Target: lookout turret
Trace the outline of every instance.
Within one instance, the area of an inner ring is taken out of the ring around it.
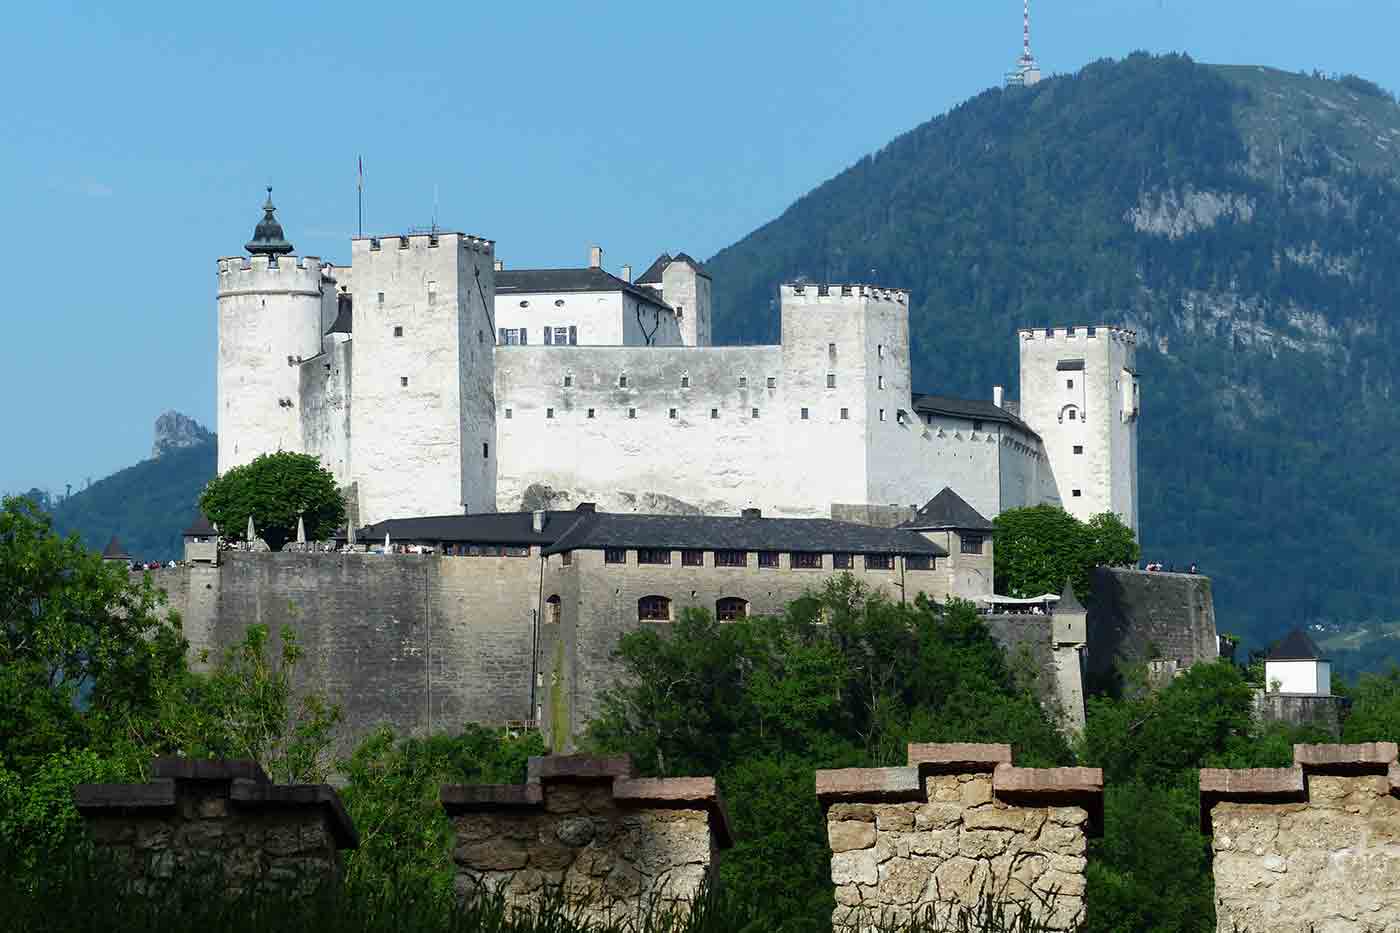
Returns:
[[[253,255],[275,256],[293,253],[293,244],[286,240],[283,229],[275,215],[276,208],[271,199],[272,187],[267,186],[267,198],[263,207],[264,215],[256,227],[253,239],[245,245],[245,250]]]

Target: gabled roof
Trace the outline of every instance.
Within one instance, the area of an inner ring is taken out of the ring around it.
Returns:
[[[1031,436],[1039,439],[1039,435],[1015,414],[988,401],[978,400],[966,400],[943,396],[920,394],[913,394],[912,399],[912,406],[916,412],[922,413],[939,414],[1011,425]]]
[[[202,537],[213,536],[217,533],[211,522],[202,512],[198,512],[191,525],[182,534],[187,537]]]
[[[495,273],[496,295],[586,292],[625,292],[662,308],[669,308],[654,290],[637,286],[596,267],[579,268],[519,270],[505,270]]]
[[[809,552],[948,556],[944,549],[913,531],[869,526],[826,519],[762,518],[718,516],[627,514],[595,513],[586,516],[544,551],[548,554],[578,549],[635,548]]]
[[[914,517],[898,526],[904,529],[921,531],[948,530],[993,531],[994,524],[983,516],[949,487],[945,487],[916,513]]]
[[[682,262],[687,264],[699,275],[710,278],[703,265],[684,252],[678,253],[674,257],[664,252],[635,280],[636,284],[649,285],[658,285],[662,283],[665,269],[674,262]]]
[[[130,555],[125,550],[120,543],[117,536],[114,533],[102,554],[103,560],[130,560]]]
[[[1267,655],[1265,660],[1321,660],[1322,656],[1316,645],[1308,635],[1299,628],[1295,628],[1283,639],[1271,648]]]
[[[326,334],[338,333],[353,334],[353,302],[348,301],[338,301],[338,307],[337,316]]]

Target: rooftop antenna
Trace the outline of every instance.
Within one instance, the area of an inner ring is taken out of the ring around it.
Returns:
[[[438,229],[439,188],[436,182],[434,186],[432,221],[431,225],[433,234],[436,234]]]
[[[1006,75],[1006,87],[1029,87],[1039,82],[1041,78],[1041,70],[1032,52],[1031,43],[1030,14],[1030,0],[1023,0],[1023,51],[1013,71]]]

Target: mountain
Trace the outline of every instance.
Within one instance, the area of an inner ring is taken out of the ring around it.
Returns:
[[[1219,628],[1262,643],[1301,623],[1400,619],[1400,559],[1391,543],[1400,518],[1400,414],[1392,402],[1400,377],[1400,111],[1392,97],[1362,78],[1297,75],[1264,68],[1207,66],[1183,56],[1102,61],[1027,89],[990,90],[907,133],[798,200],[778,218],[716,255],[707,264],[715,283],[714,331],[719,342],[773,342],[778,336],[776,285],[804,276],[810,281],[867,281],[910,289],[915,389],[989,399],[993,384],[1016,385],[1017,326],[1112,323],[1137,329],[1143,410],[1140,426],[1140,517],[1145,556],[1181,566],[1195,562],[1214,577]]]
[[[129,554],[140,560],[169,560],[183,557],[182,533],[197,514],[197,500],[207,482],[215,476],[217,464],[217,438],[192,419],[171,411],[157,419],[155,456],[105,478],[65,498],[38,503],[50,512],[56,529],[64,534],[77,533],[89,548],[101,550],[115,533]],[[172,428],[181,443],[170,444]]]

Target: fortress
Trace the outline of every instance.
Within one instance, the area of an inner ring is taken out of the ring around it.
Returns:
[[[588,501],[609,512],[732,515],[751,507],[775,516],[828,517],[892,525],[947,486],[985,516],[1036,503],[1061,504],[1080,519],[1111,510],[1137,530],[1137,387],[1134,333],[1106,326],[1021,330],[1019,404],[995,388],[987,401],[915,393],[910,370],[908,292],[865,285],[782,285],[781,340],[776,346],[711,346],[711,280],[693,258],[663,254],[637,281],[605,272],[596,246],[587,268],[509,271],[496,259],[494,241],[450,231],[354,239],[348,268],[291,254],[269,194],[248,255],[218,262],[219,358],[217,416],[220,472],[278,449],[316,454],[346,489],[352,516],[362,525],[402,517],[566,508]]]
[[[1020,331],[1021,399],[962,400],[914,392],[910,367],[908,292],[865,285],[782,285],[780,345],[712,346],[710,277],[690,256],[662,254],[639,278],[606,272],[597,246],[583,269],[507,270],[488,239],[445,231],[354,239],[348,268],[296,255],[276,218],[270,193],[248,253],[218,261],[218,423],[220,472],[278,450],[314,453],[335,476],[350,507],[349,535],[399,545],[384,552],[226,552],[205,520],[187,531],[187,566],[158,573],[196,654],[237,642],[248,625],[292,626],[307,652],[300,678],[345,705],[350,742],[381,723],[421,735],[473,722],[538,724],[557,750],[572,746],[620,670],[612,653],[621,635],[641,627],[665,628],[689,608],[705,609],[720,621],[776,613],[835,576],[848,574],[890,600],[980,598],[993,594],[992,517],[1007,508],[1055,502],[1081,518],[1111,510],[1136,529],[1138,391],[1133,333],[1105,326]],[[1086,613],[1070,596],[1050,615],[985,616],[994,637],[1040,672],[1040,692],[1068,728],[1082,723]],[[1200,606],[1200,638],[1184,638],[1183,662],[1215,644],[1207,581],[1199,597],[1180,591],[1166,601]],[[1115,644],[1128,644],[1134,633],[1131,607],[1115,625]]]

